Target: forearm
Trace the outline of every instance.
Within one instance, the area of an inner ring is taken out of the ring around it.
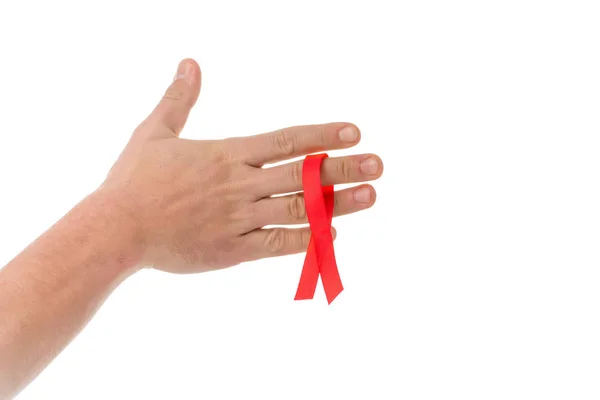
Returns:
[[[110,196],[103,193],[95,193],[85,199],[0,271],[0,398],[10,397],[15,394],[38,374],[70,341],[85,325],[111,291],[126,277],[135,271],[138,263],[137,258],[135,225],[126,212],[122,212]]]

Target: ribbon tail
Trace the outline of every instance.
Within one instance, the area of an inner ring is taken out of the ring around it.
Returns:
[[[333,240],[331,237],[331,240],[320,244],[321,256],[319,260],[321,279],[328,303],[331,304],[336,297],[343,291],[343,287],[336,262],[333,244]]]
[[[302,300],[313,299],[318,280],[319,272],[319,267],[315,245],[313,236],[311,236],[304,263],[297,291],[294,300]]]
[[[331,304],[336,297],[343,291],[343,287],[337,266],[332,235],[328,231],[318,244],[321,251],[319,260],[321,279],[328,303]],[[329,226],[331,226],[333,216],[334,202],[334,187],[330,185],[322,187],[322,190]]]

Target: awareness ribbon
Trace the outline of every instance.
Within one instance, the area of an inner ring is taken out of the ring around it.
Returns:
[[[329,305],[336,298],[343,289],[335,258],[331,228],[334,204],[334,192],[333,185],[321,186],[321,167],[322,161],[329,156],[323,152],[322,154],[308,155],[303,162],[302,179],[306,211],[311,231],[311,236],[295,298],[295,300],[313,299],[319,275],[319,273]]]

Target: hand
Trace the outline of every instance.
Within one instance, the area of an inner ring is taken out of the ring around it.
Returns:
[[[181,273],[198,272],[231,266],[247,261],[302,252],[306,250],[310,237],[310,228],[262,228],[267,225],[290,225],[307,223],[302,190],[302,160],[270,168],[261,168],[266,164],[302,156],[315,152],[353,147],[360,141],[360,131],[353,124],[341,123],[293,127],[249,137],[236,137],[223,140],[186,140],[178,137],[200,92],[201,74],[196,62],[188,59],[181,62],[175,79],[155,109],[136,130],[99,191],[111,194],[128,214],[136,227],[136,250],[142,264],[167,271]],[[381,177],[383,167],[380,157],[370,154],[325,159],[322,166],[322,182],[326,185],[369,181]],[[375,201],[375,191],[369,184],[335,192],[335,217],[371,208]]]

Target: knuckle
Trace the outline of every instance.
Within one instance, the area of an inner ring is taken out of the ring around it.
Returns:
[[[316,134],[317,137],[316,138],[317,143],[322,147],[327,147],[328,143],[327,135],[325,130],[323,129],[319,129]]]
[[[291,163],[290,171],[292,182],[296,185],[301,185],[302,183],[302,163],[297,162],[292,164]]]
[[[218,254],[231,254],[235,251],[236,245],[232,240],[228,239],[224,239],[222,240],[216,241],[215,245],[215,249],[218,249]]]
[[[296,145],[296,136],[284,129],[277,132],[273,137],[274,142],[273,144],[276,150],[285,156],[291,156],[295,153]]]
[[[337,166],[339,175],[341,176],[343,180],[347,182],[351,181],[352,175],[352,163],[347,159],[343,158],[338,161]]]
[[[291,196],[291,197],[287,202],[287,209],[288,215],[292,221],[304,221],[306,217],[306,212],[304,200],[303,196],[298,193]]]
[[[240,232],[237,233],[241,234],[248,231],[249,225],[251,224],[253,216],[255,215],[255,210],[249,206],[245,206],[247,207],[242,207],[232,212],[229,218],[229,222],[231,226]]]
[[[183,96],[183,92],[177,87],[178,86],[173,84],[166,90],[163,96],[163,98],[171,100],[180,100]]]
[[[308,248],[311,236],[311,234],[310,230],[302,230],[301,233],[301,241],[302,249],[304,249]]]
[[[281,253],[284,249],[287,243],[287,236],[285,231],[281,228],[275,228],[270,232],[269,232],[265,239],[265,247],[268,252],[274,254]]]
[[[214,140],[215,145],[219,148],[222,154],[227,161],[238,161],[245,156],[248,152],[248,145],[247,138],[234,137],[231,137],[215,141]]]
[[[212,161],[213,163],[220,164],[229,162],[232,158],[231,153],[229,149],[228,143],[223,141],[221,142],[214,142],[209,145],[210,150],[209,154],[211,155]]]
[[[337,194],[339,193],[334,193],[334,197],[333,195],[334,201],[334,211],[335,213],[339,213],[341,210],[341,205],[340,198],[341,196]]]

